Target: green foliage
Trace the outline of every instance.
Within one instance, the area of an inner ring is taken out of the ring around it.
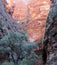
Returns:
[[[36,42],[28,42],[24,44],[22,44],[21,49],[22,49],[22,53],[24,56],[29,55],[30,55],[30,54],[33,50],[34,49],[38,46]]]
[[[22,61],[21,62],[21,64],[20,65],[24,64],[22,65],[28,65],[28,64],[31,65],[35,65],[37,59],[35,54],[31,52],[35,52],[32,50],[38,46],[39,45],[35,42],[29,42],[25,31],[20,33],[18,32],[11,31],[8,35],[3,37],[0,41],[0,53],[5,52],[13,54],[10,56],[12,56],[12,60],[14,60],[14,64],[17,59]],[[11,64],[9,62],[5,62],[5,63],[2,64],[5,65],[10,65],[12,64],[13,65],[11,62]],[[24,41],[25,41],[25,42],[24,43]],[[21,58],[22,58],[23,59],[21,59]],[[25,61],[25,64],[24,63]],[[9,64],[7,64],[7,63],[8,63]],[[29,64],[29,63],[30,63],[31,64]]]
[[[0,53],[4,52],[8,52],[6,53],[11,52],[11,48],[9,47],[3,48],[5,47],[0,47]]]
[[[31,53],[29,56],[24,58],[18,65],[36,65],[38,60],[37,61],[38,57],[35,53]]]
[[[22,33],[11,31],[13,32],[10,32],[9,36],[8,34],[9,39],[12,43],[13,40],[15,43],[23,42],[21,41],[25,40],[26,36]]]
[[[1,64],[2,65],[14,65],[14,63],[12,62],[8,62],[6,61]]]
[[[24,33],[22,33],[11,31],[8,35],[3,37],[0,41],[0,45],[4,45],[9,46],[11,44],[17,43],[21,43],[23,40],[27,40],[27,38]]]
[[[4,36],[0,41],[0,45],[4,45],[9,46],[10,40],[9,42],[8,36]]]

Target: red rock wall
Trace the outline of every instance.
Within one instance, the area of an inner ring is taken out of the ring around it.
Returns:
[[[27,30],[28,36],[30,41],[40,40],[43,36],[45,32],[45,29],[46,21],[50,8],[51,3],[50,0],[32,0],[34,1],[31,0],[31,3],[30,0],[29,1],[29,3],[25,4],[24,1],[27,2],[24,0],[25,1],[19,0],[15,1],[17,0],[9,0],[12,1],[11,4],[13,1],[14,5],[14,9],[12,17],[17,20],[19,21],[16,23],[23,22],[27,22],[28,20]]]
[[[40,40],[40,37],[41,39],[45,31],[46,20],[50,9],[50,4],[51,4],[50,0],[35,0],[33,1],[32,2],[28,4],[28,6],[30,10],[29,24],[28,27],[28,33],[30,37],[31,40]]]

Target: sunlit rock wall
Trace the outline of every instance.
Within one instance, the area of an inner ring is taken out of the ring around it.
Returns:
[[[25,3],[23,1],[17,0],[15,3],[15,5],[14,12],[12,16],[13,18],[22,22],[26,22],[27,21],[26,16],[27,18],[27,7]]]
[[[16,21],[17,19],[17,23],[24,22],[28,22],[26,23],[27,25],[26,30],[27,28],[28,37],[30,41],[35,41],[36,40],[40,41],[40,39],[42,39],[44,35],[45,31],[45,27],[48,14],[50,9],[51,1],[49,0],[16,0],[18,1],[14,0],[7,0],[10,1],[12,4],[13,1],[14,5],[14,10],[12,16]],[[10,4],[10,3],[9,2],[9,4]],[[24,27],[23,26],[23,28],[24,28]],[[11,2],[11,1],[12,1],[12,2]]]
[[[47,18],[50,8],[50,4],[51,4],[50,0],[36,0],[32,1],[32,2],[28,4],[29,10],[30,8],[30,13],[29,20],[28,29],[27,30],[30,37],[30,40],[34,41],[35,40],[40,40],[43,36],[45,31],[45,27]]]

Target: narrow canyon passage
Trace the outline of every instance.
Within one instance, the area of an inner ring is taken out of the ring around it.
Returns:
[[[0,64],[3,65],[55,65],[57,62],[57,13],[56,15],[57,11],[57,3],[56,3],[57,1],[55,0],[0,0]]]
[[[12,8],[14,5],[14,8],[12,16],[16,21],[17,19],[17,23],[24,22],[28,22],[26,23],[27,25],[26,29],[27,27],[27,30],[28,36],[30,41],[35,41],[36,40],[40,41],[41,38],[42,40],[43,35],[44,37],[46,23],[47,18],[50,8],[51,3],[50,0],[32,0],[34,1],[30,0],[16,0],[18,1],[14,0],[6,0],[8,4],[7,3],[8,8],[10,8],[12,12]]]

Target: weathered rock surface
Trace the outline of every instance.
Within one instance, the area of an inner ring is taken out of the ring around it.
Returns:
[[[57,13],[56,15],[57,11],[57,4],[55,3],[53,3],[51,7],[49,15],[47,19],[46,30],[45,38],[46,42],[44,44],[46,47],[45,48],[47,52],[47,65],[57,65],[56,62],[57,64]]]
[[[19,31],[19,24],[17,24],[15,20],[10,16],[12,15],[8,15],[10,14],[6,11],[3,1],[4,0],[0,0],[0,37],[8,33],[10,30]]]
[[[47,63],[45,64],[50,65],[56,65],[57,63],[57,13],[56,15],[57,11],[57,4],[53,4],[51,7],[50,12],[49,14],[48,19],[46,15],[49,13],[45,13],[45,15],[42,19],[42,15],[45,12],[49,12],[48,10],[50,9],[46,10],[48,11],[44,10],[46,11],[42,11],[43,10],[42,8],[39,9],[43,12],[42,13],[42,14],[40,12],[39,16],[41,14],[40,18],[41,16],[40,20],[41,19],[39,23],[37,17],[38,15],[37,14],[39,13],[35,13],[36,12],[31,10],[30,14],[32,14],[32,13],[34,14],[30,17],[33,19],[28,19],[31,21],[31,25],[30,23],[29,25],[28,29],[29,27],[28,32],[29,34],[34,35],[31,33],[33,33],[37,32],[37,33],[36,33],[34,38],[37,39],[35,38],[39,39],[37,35],[38,35],[38,32],[39,31],[41,32],[39,32],[40,36],[39,34],[40,37],[42,35],[40,33],[41,33],[45,32],[44,45],[43,43],[44,47],[44,48],[47,52]],[[2,0],[0,0],[0,6],[1,4],[0,9],[0,40],[3,36],[7,35],[10,30],[19,31],[22,27],[22,26],[24,27],[27,26],[21,23],[17,24],[15,21],[15,20],[12,19],[11,15],[8,14],[5,9],[3,4]],[[35,52],[39,57],[38,56],[38,61],[37,65],[39,64],[42,65],[43,61],[42,63],[42,47],[40,44],[39,47],[38,46]],[[35,9],[34,7],[33,3],[34,4],[33,2],[32,5],[30,5],[33,10],[37,10],[36,9],[38,10],[37,6]],[[41,28],[40,26],[41,25],[43,24],[43,26],[46,22],[46,33],[45,30],[45,25],[43,30],[42,26]],[[46,0],[40,0],[39,1],[39,2],[42,1],[40,2],[44,1]],[[49,2],[47,4],[48,8],[51,6],[48,6]],[[36,21],[36,23],[33,23],[33,21]],[[39,4],[38,3],[36,4],[35,5],[35,6]],[[46,17],[47,18],[47,24],[46,21]],[[39,26],[36,24],[39,24],[40,22],[40,24]],[[35,29],[39,28],[39,30],[38,30]],[[42,6],[45,8],[44,6],[46,5]],[[34,0],[36,1],[38,0],[36,0]],[[45,3],[47,2],[43,2]],[[34,17],[35,15],[35,19]],[[47,0],[46,1],[49,1]],[[43,19],[43,22],[42,21]]]
[[[25,23],[24,25],[26,25],[22,27],[22,26],[21,27],[23,28],[26,28],[27,29],[28,36],[30,41],[35,41],[35,40],[38,40],[39,42],[40,38],[42,38],[43,35],[44,35],[45,32],[46,20],[50,9],[50,5],[51,5],[51,3],[50,0],[34,0],[32,1],[32,0],[29,0],[29,2],[27,4],[24,3],[25,0],[17,0],[17,3],[16,0],[13,0],[13,1],[12,0],[9,0],[11,3],[8,4],[11,5],[13,4],[14,5],[14,10],[12,16],[14,19],[18,20],[17,23],[19,23],[22,22]],[[12,2],[14,2],[12,3]],[[13,3],[14,3],[14,4]],[[27,26],[26,26],[27,25]]]

